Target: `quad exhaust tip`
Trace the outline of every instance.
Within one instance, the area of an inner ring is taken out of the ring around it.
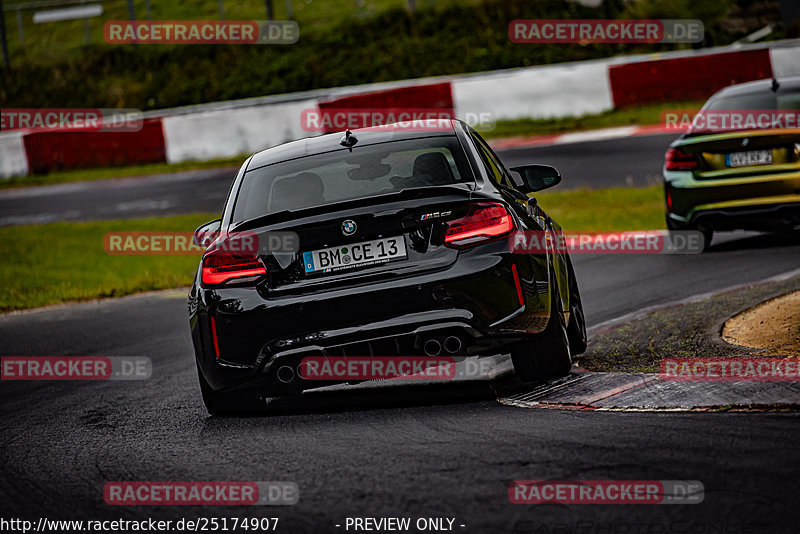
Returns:
[[[437,340],[433,339],[429,339],[424,343],[423,348],[427,356],[435,356],[440,354],[441,350],[441,344]]]
[[[288,383],[292,381],[295,373],[291,366],[281,366],[277,372],[277,376],[280,381],[284,383]]]
[[[452,354],[457,352],[461,350],[462,346],[462,342],[458,337],[454,336],[448,336],[444,341],[444,348],[447,352]]]
[[[424,342],[423,347],[425,354],[429,356],[436,356],[442,353],[443,349],[446,353],[453,354],[459,352],[462,348],[463,344],[461,339],[456,336],[447,336],[442,343],[438,339],[432,338]]]

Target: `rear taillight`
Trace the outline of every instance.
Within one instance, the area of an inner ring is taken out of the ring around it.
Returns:
[[[500,237],[509,233],[514,229],[514,224],[511,216],[502,204],[476,204],[471,206],[467,216],[447,222],[447,228],[444,240],[446,244],[454,246],[465,246]]]
[[[669,148],[665,155],[665,170],[675,171],[688,170],[694,170],[699,166],[699,162],[694,155],[685,152],[678,148]]]
[[[251,279],[255,281],[260,277],[267,274],[266,268],[258,256],[246,256],[234,255],[226,251],[217,250],[207,252],[202,261],[202,281],[204,285],[216,285],[230,283],[243,283]]]

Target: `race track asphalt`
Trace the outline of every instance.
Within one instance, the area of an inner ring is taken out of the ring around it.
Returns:
[[[198,212],[221,212],[226,195],[238,169],[230,167],[222,169],[197,170],[151,176],[0,190],[0,226],[41,223],[57,221],[100,220],[143,217]],[[655,135],[548,146],[538,146],[501,151],[499,154],[508,167],[529,163],[544,163],[556,166],[562,173],[565,181],[557,188],[564,189],[580,187],[600,188],[616,186],[645,186],[659,183],[664,152],[675,135]]]
[[[486,380],[419,387],[396,385],[320,393],[303,405],[285,405],[264,417],[210,418],[201,405],[188,330],[185,289],[70,305],[0,316],[0,355],[67,355],[148,356],[153,364],[152,378],[138,382],[0,382],[0,517],[81,519],[280,516],[278,532],[344,532],[346,517],[454,517],[455,532],[496,533],[697,533],[798,532],[796,444],[800,429],[798,413],[631,413],[517,408],[500,404]],[[800,241],[797,236],[779,237],[734,233],[717,240],[709,253],[697,256],[575,256],[575,266],[590,327],[653,305],[754,282],[800,268]],[[280,480],[298,483],[301,502],[289,507],[117,507],[104,504],[102,491],[105,481]],[[522,505],[509,503],[508,486],[514,480],[699,480],[706,488],[703,503],[687,505]],[[28,214],[67,208],[49,203],[53,197],[25,197]],[[72,200],[80,218],[92,215],[92,202]],[[119,198],[133,203],[142,200],[129,190]],[[642,165],[634,180],[647,176],[653,165]],[[224,180],[209,178],[208,188],[224,188]],[[143,206],[135,215],[159,213]],[[193,205],[186,210],[213,209],[209,206]],[[627,159],[636,153],[629,144]]]
[[[335,526],[354,516],[455,517],[459,532],[558,532],[556,526],[573,525],[566,532],[606,532],[609,525],[645,523],[656,532],[679,532],[691,522],[695,532],[782,532],[776,523],[796,521],[797,460],[795,451],[800,422],[797,414],[669,413],[610,413],[527,409],[499,405],[486,381],[434,385],[422,389],[400,385],[376,389],[325,393],[293,412],[292,405],[267,417],[215,418],[207,416],[200,402],[186,317],[185,291],[179,290],[7,315],[0,318],[3,355],[74,355],[149,356],[154,368],[150,380],[125,382],[4,382],[0,388],[0,456],[0,517],[59,518],[280,516],[284,532],[344,532]],[[583,291],[590,326],[650,305],[759,280],[796,268],[800,244],[753,236],[726,242],[703,256],[576,256],[575,266]],[[102,502],[103,483],[118,480],[285,480],[298,482],[302,499],[292,507],[249,508],[113,507]],[[705,488],[705,502],[691,505],[516,505],[509,502],[506,488],[515,479],[701,480]]]

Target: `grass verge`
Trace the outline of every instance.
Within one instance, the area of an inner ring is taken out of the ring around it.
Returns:
[[[103,248],[104,234],[114,231],[192,231],[201,224],[215,218],[217,214],[193,214],[172,217],[73,223],[58,223],[0,228],[0,255],[3,259],[0,269],[0,311],[18,310],[63,302],[122,296],[146,291],[190,285],[200,256],[190,255],[163,256],[153,255],[108,255]],[[660,187],[643,189],[627,189],[581,190],[541,194],[538,198],[542,206],[568,230],[626,230],[661,228],[663,224]],[[602,213],[596,207],[603,205]]]
[[[158,163],[135,166],[109,168],[83,169],[57,172],[44,175],[31,175],[23,177],[14,177],[4,180],[0,180],[0,189],[7,188],[86,181],[142,176],[167,173],[173,173],[190,170],[194,170],[229,167],[238,167],[246,160],[248,156],[236,156],[236,157],[203,161],[190,161],[179,163]]]
[[[663,190],[660,185],[644,188],[627,188],[585,189],[540,193],[536,197],[544,210],[563,226],[564,230],[577,231],[604,231],[658,229],[665,229]]]
[[[122,296],[140,292],[185,286],[190,284],[198,265],[199,256],[193,255],[158,256],[154,255],[110,255],[105,252],[103,242],[105,233],[115,231],[192,231],[201,224],[219,216],[215,214],[194,214],[165,218],[74,223],[58,223],[0,228],[0,255],[3,259],[0,269],[0,312],[30,308],[63,302]]]

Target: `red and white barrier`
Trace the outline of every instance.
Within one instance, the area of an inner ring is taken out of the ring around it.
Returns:
[[[4,178],[14,176],[26,176],[29,172],[27,155],[25,149],[22,132],[10,132],[0,134],[0,178]]]
[[[666,59],[658,59],[634,62],[611,66],[608,71],[614,107],[619,108],[645,104],[683,100],[704,100],[723,87],[744,82],[771,77],[772,73],[769,49],[734,51]]]
[[[453,79],[452,84],[456,114],[459,118],[471,114],[486,112],[496,119],[537,118],[552,118],[601,113],[614,107],[607,73],[609,61],[588,61],[584,62],[516,69]]]
[[[257,152],[276,145],[309,136],[301,129],[300,115],[304,109],[316,108],[317,104],[316,100],[301,101],[258,106],[206,111],[165,117],[162,119],[166,146],[166,161],[173,163],[185,161],[200,161],[233,157]]]
[[[23,137],[30,172],[43,174],[55,171],[83,168],[127,166],[162,162],[166,161],[165,143],[160,119],[146,119],[139,131],[102,131],[92,132],[48,130],[27,133]]]
[[[442,114],[446,116],[432,118],[449,118],[454,116],[454,106],[450,82],[415,85],[338,97],[319,102],[318,106],[319,116],[324,119],[329,119],[333,124],[328,126],[327,121],[323,121],[321,131],[328,134],[345,129],[334,125],[340,122],[352,122],[363,127],[376,125],[368,118],[377,115],[384,116],[401,116],[403,110],[407,110],[409,116],[429,112]],[[368,117],[359,120],[359,113],[363,113]],[[304,123],[306,131],[313,130]],[[345,121],[337,120],[339,118],[354,119]]]
[[[477,74],[401,81],[194,106],[190,108],[149,113],[141,132],[13,132],[0,134],[0,177],[23,176],[29,173],[88,167],[130,165],[163,161],[171,163],[232,157],[255,152],[312,134],[303,126],[308,110],[382,108],[435,108],[452,109],[457,119],[488,115],[492,120],[522,118],[552,118],[599,113],[615,108],[645,103],[706,98],[721,87],[749,80],[778,76],[800,75],[800,40],[703,50],[693,50],[513,69]],[[559,143],[570,137],[559,136]]]
[[[796,75],[800,75],[800,51],[799,47],[784,47],[780,48],[774,48],[770,49],[770,60],[772,67],[773,74],[777,77],[782,77]]]

